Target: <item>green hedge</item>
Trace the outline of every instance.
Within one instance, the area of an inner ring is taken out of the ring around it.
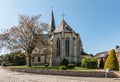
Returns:
[[[83,58],[82,61],[81,67],[88,68],[93,68],[93,69],[97,68],[97,59],[91,58]]]
[[[60,66],[59,69],[62,70],[67,70],[67,67],[65,66]]]
[[[74,69],[75,65],[73,64],[68,64],[68,69]]]

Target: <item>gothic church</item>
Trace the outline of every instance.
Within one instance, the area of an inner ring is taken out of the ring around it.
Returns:
[[[32,57],[32,65],[45,65],[43,64],[47,63],[52,66],[53,65],[60,65],[60,64],[64,58],[68,60],[70,62],[68,63],[77,64],[81,62],[81,53],[83,49],[82,42],[80,37],[78,33],[77,33],[68,25],[64,19],[63,19],[57,27],[55,27],[55,23],[53,11],[51,11],[51,15],[50,26],[49,34],[45,37],[51,42],[52,45],[51,52],[49,55],[49,58],[46,60],[45,57],[45,56],[40,54],[40,53],[36,56]],[[46,63],[45,60],[48,61]]]

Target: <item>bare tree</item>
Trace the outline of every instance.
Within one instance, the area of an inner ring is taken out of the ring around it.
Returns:
[[[42,37],[43,39],[43,31],[47,31],[48,27],[48,24],[44,23],[40,23],[39,19],[40,17],[40,15],[36,16],[32,16],[32,17],[25,15],[18,15],[20,16],[19,23],[18,25],[11,28],[4,33],[4,36],[2,35],[4,38],[4,43],[6,47],[12,50],[24,50],[27,54],[29,63],[28,64],[29,67],[31,67],[31,55],[34,48],[37,47],[42,48],[43,45],[45,45],[43,40]]]

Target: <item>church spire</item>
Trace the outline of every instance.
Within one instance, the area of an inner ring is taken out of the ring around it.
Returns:
[[[51,14],[50,27],[50,33],[52,33],[55,29],[55,24],[54,17],[53,10],[52,9]]]

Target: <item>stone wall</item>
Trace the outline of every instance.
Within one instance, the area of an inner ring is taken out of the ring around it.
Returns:
[[[102,78],[100,77],[104,78],[105,76],[105,72],[103,71],[70,71],[66,70],[68,71],[62,70],[52,70],[44,69],[45,70],[36,69],[29,68],[25,69],[21,68],[17,69],[19,68],[15,69],[17,68],[13,68],[8,70],[21,72],[32,73],[39,74],[52,75],[58,75],[67,76],[71,76],[84,77],[98,77]],[[118,77],[115,72],[111,72],[107,74],[107,76],[113,78],[114,77]]]

